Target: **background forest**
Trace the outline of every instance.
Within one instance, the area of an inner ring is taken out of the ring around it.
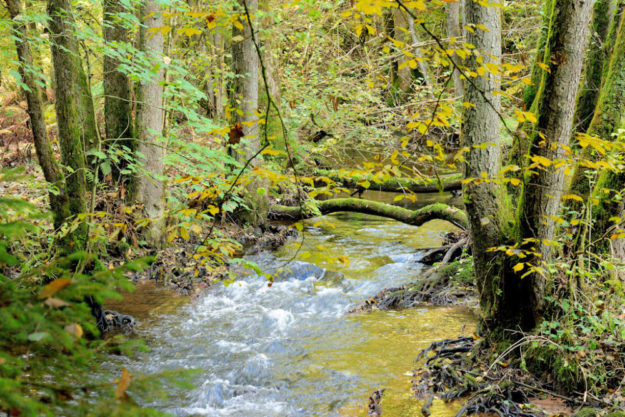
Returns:
[[[397,307],[399,298],[431,302],[449,299],[450,289],[465,288],[479,301],[479,322],[474,336],[432,347],[436,366],[428,366],[420,389],[424,397],[456,398],[477,392],[459,413],[497,412],[501,415],[542,415],[519,405],[546,393],[579,410],[586,405],[606,412],[623,407],[625,312],[622,307],[625,251],[623,148],[625,65],[624,2],[615,0],[482,1],[472,0],[221,0],[206,2],[195,0],[3,0],[0,7],[0,282],[0,412],[9,415],[56,415],[78,409],[77,415],[159,415],[126,392],[160,391],[159,378],[133,378],[126,369],[116,369],[117,379],[93,381],[91,371],[106,363],[108,355],[131,355],[147,347],[125,332],[134,326],[133,317],[102,308],[106,300],[116,300],[138,280],[149,278],[194,295],[209,287],[236,282],[242,267],[264,278],[270,288],[279,275],[245,256],[251,249],[274,249],[292,238],[301,242],[291,261],[320,257],[348,269],[350,257],[303,244],[310,226],[332,224],[326,214],[349,212],[381,216],[415,227],[440,219],[458,228],[451,241],[439,248],[435,266],[399,294],[390,290],[365,302],[364,311],[376,304]],[[171,372],[167,381],[191,388],[189,372]],[[371,396],[367,415],[380,415],[379,397]],[[418,204],[426,193],[445,197],[432,204]],[[459,357],[444,356],[449,348]]]

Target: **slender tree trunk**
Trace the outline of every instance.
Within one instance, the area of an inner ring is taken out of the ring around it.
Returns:
[[[607,36],[612,23],[616,9],[616,0],[597,0],[593,8],[592,27],[589,45],[584,72],[584,78],[577,100],[576,110],[574,120],[577,132],[586,132],[590,125],[593,116],[600,91],[603,77],[605,62],[610,60],[610,52],[606,48]]]
[[[233,26],[233,44],[232,48],[233,68],[236,75],[234,94],[234,107],[241,112],[235,112],[236,121],[242,124],[245,142],[242,148],[243,152],[239,159],[247,160],[257,153],[261,146],[260,141],[257,111],[258,105],[259,65],[258,56],[252,38],[251,27],[245,16],[242,0],[239,0],[239,10],[242,16],[239,21],[243,29]],[[248,10],[252,16],[258,9],[258,0],[246,0]]]
[[[131,105],[130,84],[128,75],[118,69],[121,63],[116,57],[105,52],[103,64],[103,80],[105,123],[107,142],[107,148],[116,145],[124,145],[130,149],[133,147],[131,123]],[[128,42],[128,30],[118,14],[127,12],[123,2],[116,0],[104,0],[103,9],[103,34],[106,43],[112,48],[117,43],[123,44]],[[119,165],[113,167],[113,175],[115,179],[120,179],[120,170],[125,169],[126,163],[122,158]]]
[[[447,36],[452,39],[459,40],[462,36],[462,31],[460,22],[461,8],[461,0],[457,0],[454,2],[447,3]],[[464,87],[460,72],[456,68],[453,71],[453,79],[456,97],[464,97]],[[455,63],[460,64],[460,57],[456,54],[452,55]],[[454,46],[456,47],[461,44],[458,43]]]
[[[531,109],[535,99],[542,78],[545,71],[537,64],[545,63],[545,47],[549,33],[549,26],[552,8],[554,0],[546,0],[543,7],[543,18],[541,26],[541,30],[539,38],[537,42],[535,57],[531,70],[531,74],[530,79],[533,84],[525,88],[524,95],[524,101],[525,109]]]
[[[420,74],[423,79],[423,85],[430,87],[432,86],[429,69],[425,61],[418,45],[420,44],[418,37],[415,24],[411,16],[406,16],[407,21],[413,47],[413,51],[414,55],[418,58],[418,67]]]
[[[23,82],[27,86],[23,90],[27,100],[32,133],[38,160],[46,180],[57,192],[49,192],[50,206],[55,216],[54,226],[57,231],[70,215],[68,193],[62,192],[65,188],[65,180],[57,162],[48,139],[42,108],[41,99],[42,95],[40,87],[34,77],[33,60],[28,40],[27,26],[19,19],[22,12],[20,0],[6,0],[6,4],[13,23],[16,47],[19,63],[19,72]]]
[[[69,211],[73,216],[87,212],[85,165],[85,156],[83,142],[85,132],[81,115],[85,113],[84,102],[79,98],[84,89],[76,75],[82,71],[77,41],[74,35],[75,25],[69,0],[48,0],[49,25],[51,40],[56,90],[55,103],[59,143],[61,151],[62,163],[69,171],[65,178],[65,188],[60,191],[69,197]],[[65,242],[66,249],[70,251],[80,250],[86,248],[87,232],[87,225],[83,222],[71,235]]]
[[[150,80],[142,80],[137,95],[136,135],[137,139],[136,148],[138,161],[142,163],[143,167],[135,179],[134,190],[134,196],[138,203],[143,205],[144,214],[150,221],[144,232],[146,240],[151,246],[158,247],[162,244],[164,228],[164,195],[163,172],[164,144],[162,137],[164,123],[163,96],[164,67],[161,60],[164,46],[164,41],[162,32],[148,33],[151,28],[158,28],[164,26],[161,5],[155,0],[148,0],[141,6],[141,19],[143,23],[140,32],[140,49],[154,57],[154,69]]]
[[[563,169],[557,167],[557,161],[565,158],[565,149],[569,146],[571,135],[575,101],[582,69],[585,42],[579,42],[587,36],[593,3],[589,0],[554,0],[548,37],[545,50],[545,56],[550,64],[550,70],[543,78],[536,97],[538,121],[530,149],[530,160],[549,162],[542,164],[538,162],[531,166],[526,175],[519,205],[518,216],[519,238],[523,241],[527,239],[538,239],[523,248],[537,253],[530,262],[539,267],[543,262],[549,262],[552,254],[549,242],[553,240],[555,231],[555,218],[559,213],[564,177]],[[533,273],[523,279],[531,283],[532,293],[526,302],[531,308],[536,321],[541,317],[544,305],[545,287],[545,279],[540,273]]]
[[[394,99],[399,88],[399,63],[397,58],[392,57],[390,61],[389,69],[390,81],[390,86],[389,90],[391,93],[391,99]],[[395,25],[394,12],[393,10],[389,10],[384,13],[384,26],[387,37],[393,39],[397,39],[397,35]],[[391,47],[391,55],[393,55],[397,52],[394,47]]]
[[[225,85],[223,75],[225,67],[224,56],[224,41],[222,35],[216,31],[210,37],[211,41],[209,46],[211,47],[210,53],[212,54],[213,64],[211,72],[208,76],[206,83],[207,94],[209,99],[209,113],[213,118],[220,119],[225,119],[225,113],[224,100],[226,96],[225,89]]]

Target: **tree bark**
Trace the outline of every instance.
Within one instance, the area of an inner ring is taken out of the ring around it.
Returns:
[[[583,82],[578,96],[574,121],[577,132],[586,132],[590,125],[598,99],[603,78],[605,62],[610,60],[610,51],[608,51],[606,42],[609,30],[612,25],[612,21],[616,10],[616,0],[597,0],[593,8],[592,27],[589,46],[585,65]]]
[[[462,36],[462,30],[460,22],[461,8],[461,0],[457,0],[454,2],[447,3],[447,36],[451,39],[459,40]],[[453,79],[456,97],[464,97],[464,87],[460,72],[454,68],[453,71]],[[460,58],[457,54],[453,54],[454,63],[460,64]]]
[[[48,7],[49,23],[56,90],[55,103],[57,122],[58,136],[61,152],[62,163],[68,170],[65,180],[65,188],[59,191],[69,197],[69,211],[72,216],[87,212],[86,196],[85,155],[83,144],[85,132],[81,115],[85,112],[81,95],[84,91],[79,79],[76,75],[82,71],[77,41],[74,35],[75,26],[69,0],[48,0]],[[82,222],[64,241],[63,246],[70,252],[86,248],[87,232],[87,224]]]
[[[499,114],[500,100],[498,95],[493,94],[499,87],[499,79],[489,71],[482,76],[477,76],[465,84],[465,100],[475,105],[465,110],[462,134],[466,146],[470,148],[465,165],[465,179],[475,179],[464,186],[464,200],[468,218],[474,264],[483,322],[488,327],[496,327],[505,322],[508,317],[514,319],[519,312],[507,310],[510,306],[503,304],[513,295],[501,292],[506,288],[505,281],[517,278],[501,274],[497,254],[488,250],[501,245],[504,239],[501,227],[502,217],[506,215],[502,207],[502,201],[505,197],[505,192],[502,187],[491,181],[479,181],[484,175],[491,179],[496,178],[501,168],[501,141],[499,132],[500,124]],[[479,63],[475,55],[468,59],[467,64],[472,73],[477,73],[478,68],[487,63],[491,62],[498,65],[501,58],[501,25],[499,9],[492,7],[486,7],[472,0],[466,0],[464,4],[465,25],[483,25],[487,30],[466,31],[467,42],[474,45],[484,61]]]
[[[242,30],[233,25],[233,38],[238,40],[234,40],[232,48],[233,69],[236,75],[234,93],[234,108],[241,111],[235,111],[235,121],[242,124],[244,136],[244,141],[241,154],[237,159],[247,160],[259,151],[261,146],[260,141],[257,111],[258,105],[259,65],[258,56],[252,38],[252,28],[245,16],[243,1],[246,1],[247,7],[252,16],[258,9],[258,0],[239,0],[239,9],[242,15],[238,22],[243,26]]]
[[[316,177],[325,177],[342,185],[349,188],[355,188],[362,187],[357,184],[361,181],[369,181],[370,185],[368,189],[372,190],[390,192],[404,192],[409,191],[415,193],[432,193],[454,191],[462,189],[461,176],[458,174],[442,176],[438,178],[434,179],[432,183],[428,183],[408,178],[401,178],[393,177],[381,182],[375,182],[373,174],[360,174],[350,175],[349,171],[321,170],[315,170],[312,174]],[[323,179],[315,178],[315,181],[323,182]]]
[[[23,92],[26,97],[36,153],[45,179],[57,192],[49,192],[50,207],[55,216],[54,225],[56,230],[60,229],[65,220],[70,217],[68,194],[61,191],[65,190],[65,180],[57,162],[48,139],[41,101],[42,94],[40,86],[34,76],[35,69],[30,47],[28,43],[28,29],[20,18],[22,12],[20,0],[6,0],[7,9],[12,20],[19,65],[18,69],[23,82],[27,88],[23,88]]]
[[[457,208],[440,203],[432,204],[417,210],[411,210],[384,203],[354,198],[341,198],[322,201],[315,201],[315,206],[318,210],[318,214],[314,211],[304,212],[298,207],[291,207],[279,205],[272,205],[270,209],[270,218],[277,220],[299,220],[314,217],[319,214],[324,215],[339,212],[352,212],[375,215],[392,219],[414,226],[419,226],[431,220],[438,219],[447,221],[463,229],[467,229],[467,216],[463,211]]]
[[[419,41],[414,21],[411,16],[406,16],[406,20],[407,20],[412,43],[413,44],[414,52],[413,52],[417,60],[419,72],[423,79],[423,85],[429,87],[433,86],[432,85],[429,68],[428,68],[427,64],[423,58],[423,55],[419,47]]]
[[[519,237],[523,242],[526,238],[538,240],[523,248],[537,252],[531,261],[537,266],[551,259],[551,246],[548,242],[554,239],[555,225],[554,219],[559,213],[564,177],[563,168],[557,168],[557,161],[565,158],[565,148],[570,144],[575,101],[582,69],[585,42],[580,42],[587,36],[592,7],[591,0],[555,0],[553,5],[548,36],[545,51],[546,62],[550,63],[550,71],[544,75],[536,98],[538,121],[530,149],[530,158],[543,158],[549,163],[536,166],[528,171],[525,177],[519,205],[518,216]],[[532,292],[527,303],[531,308],[536,322],[540,319],[544,307],[545,285],[545,278],[537,272],[523,279],[531,283]]]
[[[527,110],[531,109],[536,97],[537,92],[542,78],[545,71],[537,64],[545,62],[545,47],[549,33],[549,26],[552,8],[554,0],[546,0],[543,9],[543,18],[541,26],[541,30],[539,38],[537,42],[536,51],[531,71],[530,79],[533,84],[525,88],[524,95],[524,105]]]
[[[593,116],[587,132],[590,136],[596,136],[604,140],[611,140],[612,134],[617,132],[624,125],[623,117],[625,111],[625,28],[622,17],[616,35],[616,42],[603,78],[604,80]],[[588,177],[590,169],[579,163],[572,177],[570,192],[585,198],[589,196],[591,187]],[[592,147],[588,147],[582,150],[580,157],[582,161],[593,159]],[[615,179],[606,178],[611,174],[604,173],[601,182],[613,184]]]
[[[151,220],[144,231],[145,240],[152,246],[158,247],[162,244],[164,228],[164,185],[162,180],[164,151],[162,137],[164,123],[163,96],[164,67],[161,58],[164,46],[164,41],[162,32],[148,33],[150,28],[158,28],[164,26],[161,5],[155,0],[148,0],[141,6],[141,19],[143,23],[140,32],[140,49],[153,57],[154,69],[150,80],[142,80],[137,95],[136,133],[137,137],[136,149],[137,153],[137,159],[144,165],[135,179],[134,190],[134,196],[138,203],[143,205],[144,215]]]
[[[133,150],[131,118],[131,106],[130,83],[128,75],[118,69],[121,63],[114,55],[105,52],[103,60],[103,79],[105,123],[106,135],[108,140],[106,148],[123,145]],[[128,42],[128,30],[123,21],[117,15],[127,11],[123,2],[116,0],[104,0],[103,9],[103,30],[104,40],[110,47],[114,47],[116,43],[123,44]],[[119,164],[113,168],[113,175],[115,179],[120,179],[120,171],[126,167],[125,160],[121,159]]]
[[[621,18],[616,41],[597,107],[589,132],[595,134],[603,139],[609,139],[613,133],[625,128],[625,19]],[[604,236],[613,223],[608,220],[612,217],[619,217],[623,216],[621,200],[615,196],[614,192],[619,192],[625,188],[625,173],[604,169],[600,173],[592,195],[599,200],[599,205],[593,209],[594,222],[592,226],[594,237]],[[587,181],[583,183],[586,188],[577,188],[587,192],[589,185]],[[584,167],[578,167],[578,171],[586,171]],[[580,185],[580,181],[573,185]]]

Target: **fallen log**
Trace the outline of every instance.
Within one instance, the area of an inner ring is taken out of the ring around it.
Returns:
[[[412,210],[384,203],[354,198],[340,198],[323,201],[311,201],[307,204],[314,204],[314,208],[302,210],[299,206],[294,207],[279,205],[271,205],[268,217],[275,220],[299,220],[337,212],[352,212],[375,215],[392,219],[414,226],[419,226],[431,220],[439,219],[447,221],[463,229],[468,228],[468,220],[465,212],[455,207],[440,203],[432,204],[416,210]]]
[[[363,188],[361,184],[366,181],[369,183],[369,187],[364,187],[370,190],[392,192],[432,193],[457,191],[462,189],[462,175],[458,174],[446,175],[437,177],[430,181],[418,180],[407,178],[391,177],[384,180],[376,179],[374,174],[366,173],[359,173],[353,174],[353,171],[345,170],[315,170],[312,175],[315,179],[315,182],[323,182],[323,178],[327,178],[348,188]]]

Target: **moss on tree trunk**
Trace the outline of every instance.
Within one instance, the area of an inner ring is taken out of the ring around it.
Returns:
[[[69,213],[74,216],[87,212],[86,192],[85,157],[83,140],[84,136],[83,119],[81,115],[85,113],[84,102],[80,97],[83,91],[83,87],[75,75],[82,71],[77,41],[74,35],[75,26],[69,0],[49,0],[48,4],[49,26],[50,30],[56,89],[56,96],[55,107],[57,119],[57,124],[62,163],[68,171],[65,176],[65,187],[59,191],[69,197]],[[85,248],[87,237],[87,225],[83,221],[64,241],[65,250],[74,251]]]
[[[48,139],[43,113],[41,100],[42,94],[41,89],[33,74],[32,68],[34,64],[28,40],[27,26],[18,18],[22,12],[20,0],[7,0],[6,4],[13,22],[16,48],[19,61],[19,72],[23,82],[27,88],[22,88],[28,102],[28,112],[30,119],[36,153],[45,178],[52,188],[60,191],[65,189],[65,180],[62,172],[57,162]],[[55,214],[54,223],[55,229],[59,229],[70,216],[68,194],[61,192],[49,192],[50,209]]]
[[[415,180],[408,178],[404,178],[392,177],[378,181],[374,180],[375,176],[369,173],[359,174],[351,174],[349,170],[316,170],[312,173],[316,177],[315,182],[325,183],[324,178],[340,183],[345,187],[354,188],[362,187],[358,182],[368,181],[370,190],[393,192],[404,192],[409,191],[415,193],[434,193],[444,191],[453,191],[462,189],[461,174],[444,175],[439,177],[431,178],[429,183],[423,180]]]
[[[417,210],[411,210],[384,203],[361,199],[351,198],[341,198],[322,201],[315,201],[313,210],[302,211],[300,207],[293,207],[278,205],[272,205],[270,209],[270,218],[285,220],[299,220],[313,217],[320,214],[324,215],[339,212],[352,212],[375,215],[392,219],[411,225],[419,226],[430,220],[439,219],[447,221],[461,228],[466,229],[468,225],[465,212],[457,208],[442,203],[432,204]]]

